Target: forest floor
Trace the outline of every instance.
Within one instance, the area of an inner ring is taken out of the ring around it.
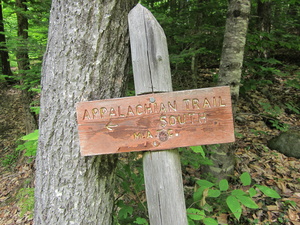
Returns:
[[[267,143],[272,137],[276,136],[281,132],[271,124],[264,108],[259,102],[263,102],[272,104],[293,102],[299,106],[300,100],[300,95],[297,89],[283,85],[283,81],[278,78],[278,83],[275,85],[270,85],[258,90],[249,91],[245,94],[241,95],[238,106],[236,123],[235,127],[236,135],[236,143],[237,147],[236,158],[235,176],[238,177],[244,172],[249,172],[254,182],[274,189],[281,195],[281,199],[275,201],[269,198],[262,198],[258,195],[256,199],[258,205],[263,207],[258,210],[244,210],[242,217],[252,220],[258,220],[257,224],[277,224],[300,225],[300,159],[289,157],[267,147]],[[15,150],[17,141],[24,133],[24,128],[22,120],[22,112],[19,91],[11,88],[10,89],[0,88],[0,146],[1,150],[0,154],[1,158],[0,177],[0,225],[32,224],[32,202],[26,200],[32,193],[23,191],[34,187],[34,162],[30,162]],[[290,128],[300,130],[300,115],[287,110],[277,115],[277,119],[282,123],[288,124]],[[187,177],[200,177],[199,170],[183,169],[184,172],[183,177],[185,183]],[[233,224],[229,221],[227,221],[228,215],[221,212],[217,217],[220,224]],[[212,74],[202,71],[201,77],[212,79]],[[236,189],[241,189],[240,183],[231,184],[231,188]]]

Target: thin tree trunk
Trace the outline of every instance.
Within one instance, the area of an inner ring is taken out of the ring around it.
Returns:
[[[108,225],[112,223],[112,217],[115,171],[117,160],[116,155],[110,155],[87,157],[80,156],[75,107],[77,102],[92,100],[118,97],[122,95],[125,83],[125,74],[129,55],[127,15],[133,5],[133,0],[100,0],[96,1],[84,0],[53,0],[50,19],[49,36],[47,48],[43,63],[42,76],[41,110],[40,115],[40,133],[39,144],[36,161],[35,224],[89,225]]]
[[[258,18],[257,22],[258,30],[261,32],[270,33],[271,29],[271,17],[272,7],[272,3],[270,0],[264,1],[258,0],[257,7],[257,12]],[[259,52],[259,57],[269,58],[268,57],[269,54],[268,49],[265,49],[261,52]],[[264,36],[260,35],[261,42],[265,41],[266,38]]]
[[[236,105],[239,97],[239,93],[244,53],[244,49],[248,25],[248,20],[250,12],[250,0],[230,0],[227,16],[225,32],[222,52],[218,82],[219,86],[229,85],[231,88],[231,92],[233,104],[233,112],[235,113],[236,109]],[[212,175],[218,180],[232,176],[234,169],[234,144],[223,144],[219,145],[207,146],[213,165],[211,166],[206,166],[204,172]]]
[[[1,60],[2,74],[9,76],[11,76],[13,75],[10,67],[9,56],[8,51],[6,45],[5,29],[4,28],[3,17],[2,0],[0,0],[0,41],[1,45],[0,52]]]
[[[22,94],[22,103],[23,111],[25,116],[24,118],[24,122],[26,130],[26,134],[33,132],[37,127],[37,121],[33,112],[31,112],[30,105],[33,100],[31,94],[26,86],[24,88],[25,83],[26,72],[30,70],[30,63],[29,59],[27,42],[28,40],[28,19],[25,14],[27,10],[26,0],[16,0],[16,6],[17,10],[16,10],[18,26],[18,31],[19,45],[17,48],[16,58],[17,60],[20,79],[20,84],[22,87],[21,96]]]

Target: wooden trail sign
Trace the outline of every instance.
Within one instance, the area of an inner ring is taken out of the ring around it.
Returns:
[[[95,155],[137,151],[170,149],[178,147],[233,142],[234,138],[232,112],[231,100],[229,87],[216,87],[210,88],[144,95],[131,97],[110,99],[79,103],[77,106],[77,114],[79,134],[82,155]]]
[[[231,142],[234,142],[230,92],[229,87],[218,87],[176,92],[172,92],[172,86],[168,52],[166,38],[163,30],[150,11],[139,4],[130,11],[128,17],[131,51],[136,94],[140,96],[77,103],[78,128],[82,155],[94,155],[147,150],[143,156],[143,163],[146,193],[150,225],[187,225],[186,209],[184,196],[180,157],[176,149],[164,151],[147,151],[151,150],[161,150],[184,146]]]

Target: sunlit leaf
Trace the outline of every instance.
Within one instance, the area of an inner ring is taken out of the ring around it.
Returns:
[[[217,190],[209,189],[208,193],[208,197],[219,197],[221,193],[220,190]]]
[[[209,187],[207,188],[214,186],[214,184],[206,180],[200,180],[202,179],[196,181],[196,183],[200,186]]]
[[[274,198],[281,198],[279,194],[274,190],[265,186],[257,185],[255,186],[266,195],[266,196]]]
[[[193,208],[189,208],[188,210],[187,208],[187,214],[188,218],[192,219],[193,220],[201,220],[205,217],[205,213],[204,210],[201,210]]]
[[[254,188],[250,188],[249,191],[249,193],[250,197],[254,197],[257,193],[257,192]]]
[[[139,217],[135,219],[137,220],[134,221],[135,224],[145,225],[148,225],[148,223],[146,219],[144,218]]]
[[[239,220],[242,212],[242,209],[240,204],[236,197],[235,197],[231,195],[227,197],[226,202],[228,207],[235,217],[235,218]]]
[[[249,208],[256,209],[260,207],[250,198],[251,197],[241,195],[237,195],[236,198],[244,205]]]
[[[219,183],[220,192],[221,191],[227,191],[229,187],[228,182],[226,179],[222,179]]]
[[[203,221],[204,224],[207,225],[218,225],[218,223],[215,219],[211,218],[204,218]]]
[[[243,191],[239,189],[235,189],[237,190],[233,190],[231,193],[231,195],[237,196],[238,195],[243,195],[247,194]]]
[[[247,172],[243,172],[245,173],[241,174],[240,179],[243,185],[243,186],[247,186],[251,184],[251,177],[249,173]]]
[[[35,130],[35,131],[29,134],[22,137],[22,140],[37,140],[39,135],[39,130]]]
[[[207,188],[205,187],[200,187],[200,189],[199,187],[195,193],[194,191],[193,198],[195,202],[200,201],[203,195],[203,191]]]
[[[203,146],[192,146],[190,147],[192,150],[193,151],[196,153],[200,153],[203,158],[205,158],[205,153],[202,147]]]

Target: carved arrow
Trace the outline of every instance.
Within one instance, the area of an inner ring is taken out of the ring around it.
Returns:
[[[114,130],[111,128],[118,127],[118,125],[116,124],[112,124],[112,122],[110,121],[105,125],[105,129],[106,128],[111,131],[112,130]]]

